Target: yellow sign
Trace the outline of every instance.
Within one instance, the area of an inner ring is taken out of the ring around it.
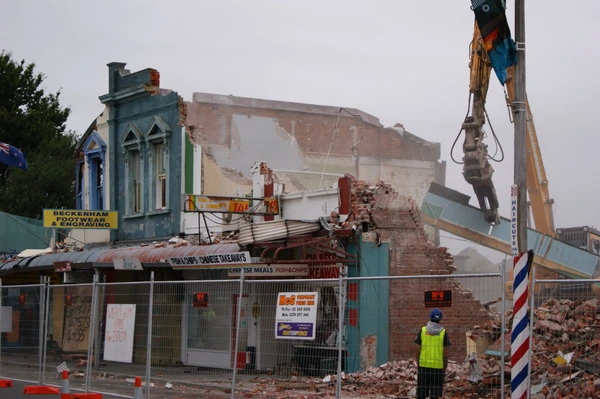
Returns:
[[[59,228],[90,229],[118,229],[118,212],[114,211],[98,210],[79,210],[57,209],[43,209],[43,215],[44,227]]]
[[[240,214],[269,215],[277,215],[280,213],[279,206],[279,201],[277,197],[254,198],[240,197],[220,197],[183,194],[183,208],[184,212],[214,212]],[[255,206],[251,211],[251,205],[253,201],[262,202],[261,206]]]
[[[184,200],[184,212],[217,212],[240,213],[245,213],[249,210],[250,200],[244,199],[235,199],[220,197],[212,197],[192,195],[185,195]]]

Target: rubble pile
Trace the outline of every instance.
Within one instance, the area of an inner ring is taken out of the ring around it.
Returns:
[[[402,361],[394,361],[388,362],[378,367],[370,367],[365,371],[349,374],[343,378],[342,385],[343,397],[350,397],[345,392],[350,392],[359,395],[356,397],[365,397],[378,391],[380,398],[409,397],[415,397],[416,393],[417,375],[418,366],[415,360],[404,360]],[[450,361],[448,367],[446,374],[447,385],[452,384],[455,392],[464,392],[463,386],[470,388],[470,384],[466,383],[462,383],[463,379],[467,372],[467,366]]]
[[[531,399],[564,398],[600,398],[600,299],[596,298],[585,300],[555,299],[551,298],[534,310],[531,368]],[[498,350],[494,356],[490,355],[479,356],[478,360],[483,371],[480,386],[500,388],[501,373],[504,372],[505,396],[510,398],[510,327],[512,323],[512,312],[508,311],[506,317],[506,322],[509,327],[509,332],[505,337],[506,364],[502,367],[499,354],[502,349],[498,343],[491,345]],[[498,331],[500,324],[498,320],[493,320],[486,326],[477,328],[471,335],[475,337],[485,331]],[[454,392],[455,384],[453,382],[447,385],[447,393]],[[495,397],[491,391],[484,395],[474,397]],[[484,389],[477,389],[479,395]]]
[[[595,398],[600,397],[600,318],[599,310],[600,299],[596,298],[587,300],[550,299],[536,309],[533,330],[532,367],[532,399],[553,398]]]
[[[533,329],[531,371],[531,399],[567,398],[574,399],[600,397],[600,298],[586,300],[550,299],[536,309]],[[505,397],[510,397],[510,332],[505,335],[506,363],[502,364],[497,350],[489,354],[468,356],[463,363],[449,361],[443,398],[500,398],[500,389],[504,389]],[[417,364],[414,359],[388,362],[377,367],[369,367],[364,371],[342,375],[342,398],[405,398],[416,397]],[[254,385],[254,389],[246,392],[245,397],[278,398],[326,398],[335,397],[335,376],[307,379],[295,377],[284,381],[263,380]],[[472,337],[498,331],[502,327],[498,317],[484,326],[478,326],[471,333]],[[511,326],[512,314],[509,310],[506,317],[507,326]],[[504,386],[502,387],[502,374],[504,372]]]

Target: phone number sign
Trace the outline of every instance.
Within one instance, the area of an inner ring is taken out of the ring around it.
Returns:
[[[317,316],[318,296],[318,292],[287,292],[278,294],[275,329],[275,338],[280,339],[290,339],[315,340],[315,328]]]
[[[424,298],[424,303],[426,307],[448,307],[452,306],[452,290],[433,290],[429,291],[425,291]]]

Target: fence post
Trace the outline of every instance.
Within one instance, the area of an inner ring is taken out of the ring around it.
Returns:
[[[240,268],[240,286],[237,307],[236,312],[236,316],[235,343],[233,361],[232,383],[231,394],[231,399],[235,398],[236,375],[237,373],[237,356],[239,345],[239,339],[241,308],[243,298],[244,280],[244,269]]]
[[[90,390],[91,378],[91,374],[93,354],[93,347],[95,335],[96,312],[97,294],[98,273],[96,272],[93,277],[92,294],[91,313],[89,330],[88,345],[88,350],[87,355],[85,392],[87,394]]]
[[[98,370],[100,366],[100,359],[101,347],[102,343],[100,337],[101,339],[101,333],[105,330],[105,326],[101,317],[98,317],[95,328],[95,338],[93,350],[93,353],[98,355],[93,357],[93,365],[94,369]],[[97,300],[96,306],[98,309],[103,310],[105,305],[106,279],[106,275],[103,275],[101,280],[99,275],[99,281]]]
[[[13,387],[13,383],[12,380],[6,379],[0,379],[0,388],[8,388]],[[0,333],[1,335],[2,317],[2,294],[3,288],[2,284],[2,280],[0,277]],[[0,376],[2,376],[2,361],[1,356],[2,350],[1,339],[0,342]]]
[[[339,266],[338,289],[338,306],[339,310],[338,319],[338,332],[336,336],[338,351],[337,373],[336,384],[336,399],[341,399],[341,384],[342,380],[341,376],[342,368],[342,353],[344,317],[345,312],[344,303],[346,297],[345,293],[344,284],[346,272],[346,266],[343,264]]]
[[[48,333],[49,329],[48,327],[50,310],[50,280],[48,276],[45,277],[44,285],[40,289],[44,291],[45,304],[44,307],[44,323],[42,327],[43,333],[43,343],[42,366],[42,384],[45,384],[45,372],[47,357],[47,351]]]
[[[2,279],[0,278],[0,331],[2,327],[2,300],[3,292]],[[1,359],[2,348],[1,339],[0,342],[0,376],[4,375],[3,374],[2,365],[2,357]],[[1,331],[0,332],[0,336],[1,335]]]
[[[44,373],[46,339],[44,326],[46,309],[45,310],[46,300],[46,293],[43,287],[45,282],[46,278],[45,276],[40,276],[39,295],[39,314],[38,318],[39,328],[38,327],[39,343],[38,348],[39,352],[38,356],[39,360],[39,367],[38,371],[39,373],[38,380],[41,385],[43,385],[45,380]]]
[[[152,345],[152,330],[153,308],[153,301],[154,279],[154,271],[152,271],[150,276],[149,299],[148,321],[147,340],[146,363],[146,387],[145,391],[146,395],[146,399],[150,399],[150,385],[151,367]],[[136,382],[137,384],[137,377]]]
[[[528,352],[529,357],[528,361],[530,366],[528,370],[528,377],[529,383],[528,390],[532,389],[531,388],[531,377],[533,346],[533,341],[534,337],[533,332],[534,317],[535,295],[536,273],[536,266],[532,264],[532,268],[530,272],[531,290],[530,296],[531,296],[530,302],[529,317],[529,338],[530,336]]]
[[[506,303],[507,299],[506,292],[506,285],[507,281],[506,270],[507,256],[505,255],[504,261],[502,264],[503,266],[501,271],[502,283],[502,303],[501,326],[501,364],[504,365],[506,360],[505,361],[506,336]],[[505,378],[504,371],[500,375],[500,384],[501,388],[500,393],[501,399],[505,398],[504,390]]]

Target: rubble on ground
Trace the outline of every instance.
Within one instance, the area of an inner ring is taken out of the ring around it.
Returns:
[[[533,327],[533,343],[531,365],[531,399],[565,398],[600,398],[600,316],[599,312],[600,298],[586,300],[550,299],[536,309]],[[505,336],[505,347],[507,351],[504,365],[501,361],[500,351],[491,351],[475,356],[467,356],[464,362],[449,362],[443,398],[499,398],[502,388],[506,397],[510,397],[510,331]],[[342,375],[342,398],[406,398],[416,396],[417,363],[412,359],[387,362],[377,367],[370,367],[363,371]],[[253,381],[253,388],[245,390],[244,398],[299,398],[306,399],[335,397],[336,377],[332,376],[305,379],[295,376],[290,379]],[[502,328],[499,317],[485,326],[479,326],[472,331],[471,336],[476,337],[490,330],[497,331]],[[506,324],[510,330],[513,314],[509,311],[506,316]],[[504,374],[504,386],[502,386],[502,374]]]

